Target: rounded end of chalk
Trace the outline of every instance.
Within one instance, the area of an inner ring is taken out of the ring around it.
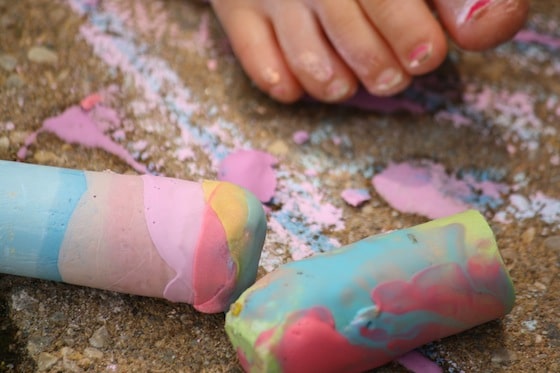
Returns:
[[[223,312],[238,298],[240,294],[255,282],[258,266],[266,232],[266,217],[260,201],[248,191],[231,183],[226,182],[204,181],[203,186],[208,211],[205,218],[204,231],[196,250],[195,259],[194,288],[195,294],[194,307],[201,312],[210,313]]]

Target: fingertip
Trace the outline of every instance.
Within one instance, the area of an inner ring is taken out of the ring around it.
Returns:
[[[256,86],[274,99],[284,103],[290,103],[298,100],[303,94],[303,89],[290,71],[282,54],[271,25],[264,14],[257,9],[249,7],[227,7],[216,9],[223,26],[227,33],[234,51],[244,70]]]
[[[521,29],[527,20],[529,9],[529,0],[465,0],[457,1],[435,0],[435,5],[442,21],[446,28],[452,40],[461,48],[472,51],[481,51],[489,49],[509,40]]]
[[[443,33],[443,31],[439,29],[430,34],[424,36],[422,40],[418,41],[410,47],[403,53],[399,57],[402,64],[410,75],[421,75],[432,71],[441,65],[445,59],[448,51],[447,41]]]

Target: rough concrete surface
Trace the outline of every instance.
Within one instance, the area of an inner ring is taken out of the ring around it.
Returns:
[[[517,304],[509,316],[431,344],[424,352],[450,372],[560,372],[560,214],[508,199],[513,194],[529,199],[540,192],[549,198],[548,209],[559,209],[560,153],[560,41],[560,4],[552,0],[535,1],[525,37],[482,55],[453,50],[444,66],[404,95],[423,108],[422,112],[381,113],[347,107],[303,103],[289,106],[274,103],[250,84],[235,60],[214,17],[206,5],[185,0],[159,1],[0,0],[0,159],[14,160],[26,137],[46,119],[59,114],[92,93],[115,86],[111,106],[118,111],[126,128],[126,138],[117,139],[142,163],[161,174],[188,179],[214,178],[221,149],[215,140],[193,142],[190,156],[177,155],[190,143],[181,126],[196,135],[196,127],[213,134],[230,133],[222,138],[227,150],[249,146],[276,154],[284,178],[282,189],[288,190],[306,170],[315,169],[314,181],[324,203],[331,203],[341,214],[342,228],[322,227],[320,234],[342,245],[373,234],[425,222],[425,217],[395,211],[371,186],[370,177],[391,162],[425,159],[442,164],[450,174],[466,169],[493,170],[501,182],[511,186],[501,205],[481,208],[490,220],[517,291]],[[0,274],[0,372],[241,372],[223,329],[224,315],[202,315],[188,305]],[[83,169],[135,173],[124,161],[103,151],[67,143],[45,132],[30,147],[25,162]],[[289,242],[283,242],[276,226],[272,226],[265,250],[268,264],[290,259]],[[348,207],[338,195],[346,187],[369,188],[373,198],[360,208]],[[160,98],[178,91],[179,86],[189,88],[188,101],[197,107],[158,109],[169,102]],[[292,140],[293,133],[303,129],[316,135],[309,144],[297,145]],[[377,370],[381,372],[407,371],[395,362]],[[156,88],[147,81],[149,76],[174,84]],[[144,69],[155,59],[166,62],[158,68]],[[114,40],[134,41],[135,51]],[[114,14],[122,23],[104,20],[105,14]],[[505,211],[509,221],[493,219],[501,211]],[[122,56],[110,51],[110,47],[121,47]],[[172,70],[178,78],[161,77]],[[272,209],[288,208],[277,204]]]

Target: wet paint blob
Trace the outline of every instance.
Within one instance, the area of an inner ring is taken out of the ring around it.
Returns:
[[[276,158],[268,153],[256,150],[240,150],[232,153],[225,158],[219,166],[218,179],[222,181],[228,181],[244,188],[252,192],[263,203],[269,202],[272,198],[276,189],[277,181],[275,171],[273,168],[278,162]]]

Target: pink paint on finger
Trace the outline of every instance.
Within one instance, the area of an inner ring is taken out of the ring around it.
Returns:
[[[268,202],[272,199],[277,185],[277,181],[273,166],[277,164],[278,160],[273,156],[265,152],[254,150],[241,150],[233,153],[226,157],[219,166],[218,180],[227,181],[245,188],[253,193],[263,203]]]
[[[466,15],[465,21],[467,21],[473,18],[491,3],[491,0],[480,0],[476,2],[468,9],[468,11]]]

